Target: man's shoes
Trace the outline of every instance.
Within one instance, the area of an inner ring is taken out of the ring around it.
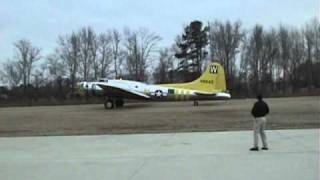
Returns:
[[[262,150],[268,150],[268,147],[262,147]]]
[[[259,151],[259,148],[258,147],[254,147],[249,150],[251,151]]]

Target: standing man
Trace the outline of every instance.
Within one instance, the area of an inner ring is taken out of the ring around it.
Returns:
[[[266,116],[269,112],[269,108],[266,102],[263,101],[262,95],[259,94],[257,97],[257,101],[258,99],[257,103],[256,101],[251,111],[251,113],[254,117],[253,129],[254,131],[254,147],[253,147],[249,150],[253,151],[257,151],[259,150],[258,143],[258,139],[259,133],[261,138],[263,147],[262,146],[262,150],[268,150],[267,140],[265,132],[266,122],[267,122],[266,117]]]

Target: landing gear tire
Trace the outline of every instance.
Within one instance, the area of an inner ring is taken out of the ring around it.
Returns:
[[[109,109],[120,108],[124,106],[124,102],[123,99],[119,98],[118,99],[106,98],[105,103],[104,101],[104,105],[105,109]]]
[[[111,100],[106,100],[104,103],[105,110],[106,109],[113,109],[114,107],[114,102]]]
[[[199,102],[195,100],[194,102],[194,106],[198,106],[199,104]]]

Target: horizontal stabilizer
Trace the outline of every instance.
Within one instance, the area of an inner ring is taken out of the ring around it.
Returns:
[[[202,96],[212,96],[216,94],[217,93],[206,92],[202,92],[198,91],[194,93],[197,95]]]

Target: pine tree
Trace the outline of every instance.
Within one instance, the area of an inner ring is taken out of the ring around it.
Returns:
[[[202,62],[205,57],[206,57],[208,53],[205,48],[208,44],[208,32],[209,28],[208,27],[204,27],[202,26],[202,22],[198,21],[194,21],[184,28],[184,31],[179,41],[176,42],[180,50],[180,52],[175,54],[176,58],[180,59],[178,69],[179,70],[183,72],[182,75],[184,76],[185,80],[191,80],[197,78],[201,73]]]

